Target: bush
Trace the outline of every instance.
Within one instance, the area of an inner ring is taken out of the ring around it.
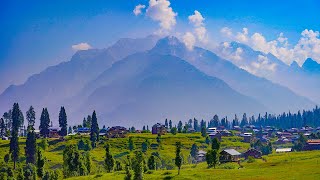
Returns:
[[[252,163],[256,161],[254,157],[250,156],[248,157],[248,161],[246,162],[251,163]]]

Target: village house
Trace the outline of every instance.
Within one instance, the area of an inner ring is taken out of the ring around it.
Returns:
[[[241,153],[240,153],[234,149],[226,149],[220,152],[220,161],[221,163],[230,162],[238,162],[240,159]]]
[[[276,153],[281,153],[292,152],[292,148],[278,148],[277,150],[276,148]]]
[[[243,142],[250,143],[253,139],[252,133],[244,133],[243,135],[242,133],[243,141]]]
[[[196,157],[196,162],[199,162],[197,163],[202,162],[206,161],[206,151],[200,150],[199,150]]]
[[[235,126],[231,129],[238,131],[241,131],[241,127],[239,126]]]
[[[222,136],[220,132],[216,132],[214,133],[210,133],[209,136],[211,139],[217,138],[220,142],[222,138]]]
[[[220,136],[225,136],[223,137],[228,136],[232,136],[232,133],[229,131],[225,129],[226,130],[222,130],[218,132],[222,135]]]
[[[77,128],[76,132],[79,134],[83,134],[83,135],[91,133],[90,132],[90,128],[84,127],[80,127],[82,128]]]
[[[249,149],[245,152],[243,154],[244,158],[247,159],[248,159],[249,155],[250,156],[254,158],[261,158],[262,154],[262,152],[255,149],[251,149],[253,148]]]
[[[279,145],[280,144],[285,144],[293,142],[287,138],[284,137],[279,139],[275,142],[274,143]]]
[[[285,138],[292,139],[293,135],[289,132],[277,132],[277,134],[276,134],[278,138],[283,138],[284,137]]]
[[[60,137],[59,133],[60,129],[61,128],[49,127],[49,133],[48,137],[51,138],[59,138]]]
[[[160,123],[157,123],[153,125],[152,128],[152,134],[156,134],[165,135],[163,134],[167,133],[167,129],[166,129],[165,125],[164,125]]]
[[[215,132],[217,132],[217,128],[213,127],[207,129],[207,134],[217,133]]]
[[[105,136],[107,133],[109,129],[110,128],[103,128],[99,130],[99,136]]]
[[[310,139],[312,140],[307,140],[307,142],[304,148],[304,150],[309,150],[307,151],[312,150],[320,150],[320,139]]]
[[[111,127],[108,131],[106,135],[109,138],[122,138],[126,137],[126,136],[128,132],[128,131],[125,127],[119,126],[113,126],[115,127]]]

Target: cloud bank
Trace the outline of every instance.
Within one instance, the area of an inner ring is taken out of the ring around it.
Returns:
[[[220,31],[224,36],[232,40],[248,45],[254,49],[266,53],[270,53],[287,64],[291,64],[294,61],[301,65],[308,57],[312,58],[320,63],[320,44],[319,31],[315,31],[306,29],[301,32],[301,36],[297,44],[293,45],[289,45],[288,38],[284,37],[284,33],[280,33],[276,39],[268,41],[262,33],[256,32],[251,35],[250,36],[248,28],[243,28],[241,32],[233,33],[231,28],[227,27],[223,27]]]

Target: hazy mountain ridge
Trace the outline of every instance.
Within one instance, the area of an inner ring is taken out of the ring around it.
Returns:
[[[266,79],[257,77],[238,67],[229,61],[223,59],[212,52],[195,46],[194,49],[190,51],[175,37],[169,37],[158,41],[157,45],[150,51],[152,51],[164,54],[171,54],[186,60],[201,71],[207,74],[207,75],[216,77],[224,81],[237,91],[245,95],[255,99],[263,104],[274,112],[280,112],[286,110],[294,111],[303,108],[312,108],[315,104],[304,97],[299,96],[286,87],[273,83]]]
[[[149,37],[133,40],[128,38],[119,40],[112,46],[106,49],[93,49],[78,51],[73,55],[70,61],[63,62],[55,66],[48,67],[43,71],[30,77],[23,85],[11,86],[4,91],[0,96],[0,108],[6,110],[10,108],[14,102],[19,102],[25,110],[31,105],[40,110],[43,107],[47,107],[56,115],[61,105],[72,105],[69,99],[81,91],[85,84],[94,79],[105,70],[111,67],[113,63],[119,60],[123,57],[140,51],[144,51],[153,47],[156,42],[157,36],[147,36]],[[128,44],[124,42],[128,40]],[[125,43],[126,47],[122,47]],[[140,45],[139,43],[144,43]]]
[[[273,82],[289,88],[292,91],[301,96],[306,97],[316,103],[320,103],[320,94],[317,92],[320,87],[320,83],[319,78],[315,73],[311,73],[306,70],[298,65],[299,64],[293,62],[290,66],[286,64],[271,54],[266,54],[262,52],[254,50],[248,46],[237,42],[232,42],[230,43],[222,43],[214,50],[222,57],[229,58],[230,61],[239,67],[245,69],[249,72],[257,76],[265,78]],[[237,53],[237,49],[241,51],[240,53]],[[250,68],[253,64],[254,68]],[[242,48],[240,50],[237,48]],[[239,59],[234,59],[236,57]]]
[[[267,108],[251,98],[244,96],[230,88],[226,83],[219,79],[206,75],[182,59],[169,55],[161,55],[152,51],[144,53],[139,53],[129,56],[123,60],[116,63],[109,69],[100,75],[94,82],[100,81],[105,83],[92,89],[95,89],[88,97],[79,111],[86,111],[94,109],[102,113],[101,116],[111,123],[116,124],[112,121],[128,124],[133,123],[154,122],[166,118],[170,118],[174,120],[186,119],[192,117],[196,117],[211,118],[214,113],[229,115],[236,113],[249,112],[247,113],[263,112]],[[107,101],[98,101],[102,97]],[[243,106],[239,106],[237,102],[241,102]],[[92,85],[97,85],[97,83],[92,83]]]
[[[123,38],[107,49],[91,49],[75,53],[71,60],[48,68],[39,74],[30,77],[27,82],[22,85],[9,87],[0,97],[0,107],[5,110],[11,107],[14,102],[19,102],[24,110],[30,105],[34,105],[39,112],[42,107],[48,107],[55,122],[60,106],[65,105],[71,122],[79,122],[85,116],[96,109],[100,120],[110,124],[126,123],[130,122],[134,123],[146,121],[155,122],[165,118],[170,118],[177,120],[193,117],[206,118],[211,118],[214,114],[225,115],[249,113],[293,111],[299,109],[313,107],[314,103],[293,93],[288,89],[262,78],[257,77],[240,68],[228,61],[207,50],[197,47],[191,51],[187,50],[184,44],[174,37],[164,38],[158,41],[156,36],[149,36],[141,39],[133,39]]]

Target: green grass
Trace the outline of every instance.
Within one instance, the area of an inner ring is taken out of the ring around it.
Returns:
[[[201,149],[206,150],[208,146],[205,142],[205,139],[198,133],[191,134],[179,134],[175,135],[169,134],[161,136],[161,146],[157,149],[149,149],[144,156],[149,157],[152,152],[158,152],[165,165],[162,170],[151,171],[144,175],[145,179],[319,179],[320,175],[320,151],[301,152],[297,152],[282,154],[272,154],[264,157],[265,161],[260,159],[250,163],[244,161],[240,164],[245,168],[238,169],[239,165],[236,163],[223,164],[214,169],[208,169],[206,163],[201,163],[196,165],[192,164],[188,164],[188,158],[192,144],[196,143]],[[97,148],[90,151],[93,164],[92,175],[83,177],[75,177],[69,179],[123,179],[125,171],[110,173],[106,173],[103,167],[103,162],[105,155],[104,145],[108,142],[111,146],[111,151],[115,159],[123,163],[127,155],[133,156],[133,152],[128,150],[128,137],[124,138],[110,139],[103,139]],[[50,139],[48,149],[43,153],[47,160],[45,169],[62,170],[63,156],[63,150],[67,144],[76,144],[82,138],[90,138],[88,137],[73,136],[75,137],[68,137],[64,142],[57,139]],[[242,138],[234,137],[223,137],[221,144],[221,148],[234,148],[241,152],[243,152],[249,148],[251,144],[241,142]],[[184,163],[181,170],[181,173],[178,177],[176,168],[173,160],[175,156],[175,144],[179,140],[182,144],[182,152]],[[141,143],[148,139],[151,144],[156,142],[157,135],[147,134],[130,134],[133,138],[136,150],[141,150]],[[0,160],[9,152],[9,141],[0,140]],[[20,138],[20,163],[25,164],[24,152],[25,138]],[[11,161],[8,165],[12,165]]]

